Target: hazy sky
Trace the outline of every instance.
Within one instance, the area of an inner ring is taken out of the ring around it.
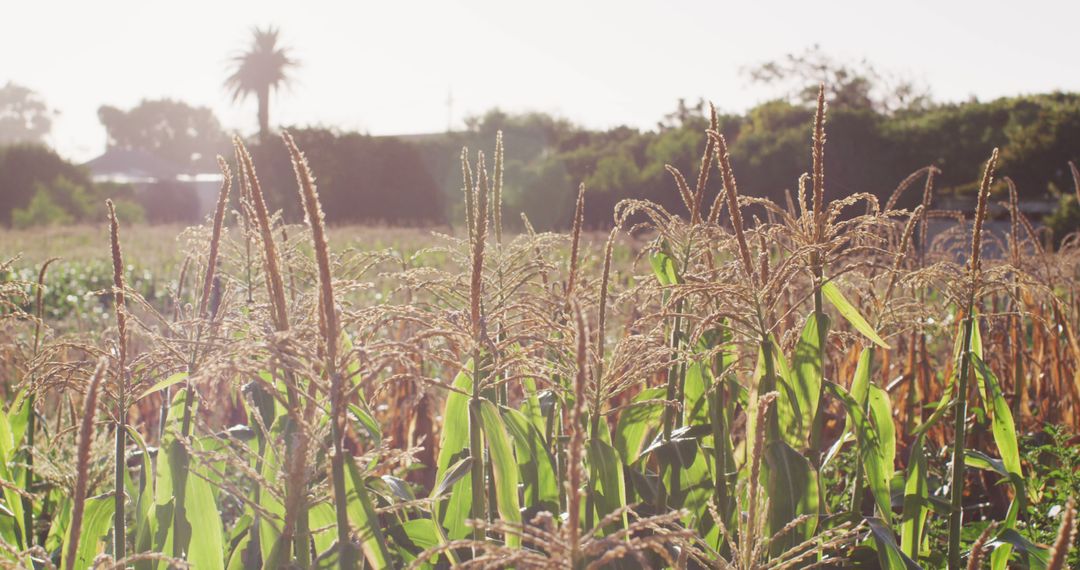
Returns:
[[[547,111],[595,128],[627,123],[649,129],[678,99],[705,97],[725,110],[739,111],[777,92],[750,85],[740,69],[815,44],[838,58],[870,60],[876,67],[924,82],[938,99],[950,100],[1080,88],[1076,26],[1080,18],[1080,1],[883,2],[855,1],[562,1],[525,2],[482,0],[368,2],[193,0],[174,2],[139,0],[79,2],[5,0],[0,11],[0,84],[11,80],[36,90],[58,111],[51,142],[65,155],[83,161],[103,151],[105,136],[95,113],[101,104],[130,108],[144,98],[170,97],[213,108],[227,128],[249,133],[256,129],[254,100],[235,105],[222,85],[232,55],[247,46],[252,25],[277,25],[302,67],[295,72],[296,83],[273,99],[270,118],[274,124],[319,124],[380,134],[444,131],[448,124],[447,95],[453,93],[453,123],[490,108]]]

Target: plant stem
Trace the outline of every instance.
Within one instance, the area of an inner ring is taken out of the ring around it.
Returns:
[[[24,490],[28,493],[32,493],[34,462],[34,450],[35,440],[34,433],[36,428],[35,405],[35,398],[32,394],[28,400],[28,416],[26,432],[27,455],[26,459],[27,463],[24,482]],[[23,496],[22,503],[24,514],[25,546],[29,548],[34,545],[33,520],[33,501],[27,496]]]
[[[827,339],[827,332],[824,326],[825,318],[823,307],[823,297],[821,289],[823,278],[823,271],[816,259],[817,255],[813,253],[815,278],[814,291],[814,312],[813,317],[816,321],[818,333],[818,346],[821,377],[819,381],[818,408],[814,411],[809,442],[810,458],[816,467],[820,467],[820,462],[823,455],[820,451],[822,434],[824,429],[825,414],[820,403],[825,399],[825,390],[824,375],[826,359],[825,347]]]
[[[761,342],[761,346],[763,357],[765,364],[765,373],[763,379],[763,384],[759,391],[759,395],[768,393],[776,390],[776,379],[775,364],[773,356],[773,344],[771,339],[766,335]],[[779,440],[780,435],[777,410],[777,406],[771,406],[768,411],[766,418],[767,423],[766,430],[766,444],[770,444]]]
[[[126,381],[121,381],[122,386],[119,393],[121,401],[118,405],[118,414],[115,433],[114,509],[114,558],[118,560],[123,559],[126,555],[126,542],[125,493],[124,478],[126,465],[125,461],[126,439],[126,412],[123,400],[127,390]],[[121,378],[125,378],[125,373],[121,371]]]
[[[472,495],[471,516],[474,520],[481,521],[486,520],[485,490],[485,471],[482,434],[481,428],[480,405],[481,401],[480,392],[480,350],[476,349],[473,356],[473,392],[469,407],[470,454],[473,459],[471,468],[472,484]],[[479,528],[474,528],[474,540],[484,540],[484,532]]]
[[[356,560],[355,553],[349,538],[349,525],[347,509],[347,498],[345,494],[344,450],[342,444],[342,438],[341,427],[338,421],[339,416],[335,416],[332,423],[332,435],[334,442],[334,455],[331,460],[332,478],[334,493],[334,501],[340,553],[341,568],[350,570],[356,567]]]
[[[728,431],[725,412],[727,404],[726,384],[720,370],[714,369],[713,401],[710,406],[715,470],[714,489],[714,499],[717,509],[722,521],[714,521],[715,526],[723,522],[726,527],[731,528],[728,524],[730,513],[728,501],[728,475],[730,467],[733,463],[728,461],[727,437]],[[720,544],[716,545],[723,555],[728,542],[720,538]],[[720,352],[715,358],[714,362],[719,362],[723,366],[724,352]]]
[[[679,496],[681,487],[680,474],[681,466],[674,466],[665,460],[661,454],[660,463],[661,484],[658,494],[658,512],[664,512],[668,506],[668,496]],[[680,363],[676,363],[668,370],[666,398],[670,402],[675,401],[682,405],[683,399],[685,367]],[[673,427],[681,424],[682,415],[681,410],[677,411],[669,404],[664,406],[663,421],[663,437],[666,444],[670,444]],[[672,351],[677,353],[681,339],[683,300],[679,299],[675,307],[676,315],[670,337],[669,346]],[[689,263],[693,242],[689,240],[684,248],[682,263],[680,267],[685,269]],[[666,471],[670,471],[670,493],[663,483],[663,476]]]
[[[675,422],[676,411],[670,403],[676,401],[678,397],[679,377],[680,366],[674,364],[667,371],[666,403],[663,412],[663,439],[666,444],[670,444],[673,429]],[[665,512],[668,507],[668,489],[663,484],[662,478],[666,472],[671,472],[670,494],[673,496],[679,493],[679,480],[678,467],[674,466],[660,454],[660,468],[661,484],[658,491],[658,512]],[[669,341],[669,346],[672,351],[677,350],[679,341],[679,331],[681,327],[682,300],[676,303],[676,315]]]
[[[952,468],[950,490],[950,498],[948,566],[950,570],[958,570],[961,566],[961,537],[965,464],[964,465],[965,449],[968,378],[970,372],[971,346],[974,324],[972,300],[969,304],[964,323],[964,335],[956,396],[954,424],[954,438],[952,454]]]

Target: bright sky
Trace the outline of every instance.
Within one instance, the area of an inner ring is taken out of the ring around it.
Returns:
[[[256,129],[254,99],[235,105],[222,85],[229,67],[228,58],[248,45],[251,26],[277,25],[302,67],[295,72],[296,82],[271,102],[273,124],[318,124],[379,134],[434,132],[448,127],[447,98],[452,91],[452,124],[496,106],[513,111],[548,111],[593,128],[625,124],[649,128],[681,98],[705,97],[726,111],[740,111],[776,93],[747,83],[741,68],[816,44],[837,58],[867,59],[882,70],[908,76],[929,86],[939,101],[1060,90],[1080,91],[1076,25],[1080,18],[1080,2],[1068,0],[867,2],[862,1],[722,1],[548,0],[528,3],[500,0],[385,1],[247,0],[163,2],[140,0],[93,2],[43,0],[5,3],[0,21],[0,84],[12,80],[40,92],[57,111],[52,142],[65,156],[84,161],[103,151],[105,136],[95,113],[103,103],[128,108],[144,98],[170,97],[213,108],[227,128],[249,133]]]

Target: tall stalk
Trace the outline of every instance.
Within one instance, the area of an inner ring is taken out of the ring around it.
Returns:
[[[681,491],[680,466],[674,466],[661,455],[660,476],[663,477],[665,473],[670,472],[670,490],[661,484],[658,493],[658,510],[663,513],[668,507],[668,497],[678,495]],[[679,361],[667,369],[666,398],[668,402],[682,402],[683,383],[686,368]],[[668,345],[670,350],[675,354],[679,350],[682,337],[681,333],[682,325],[683,298],[676,301],[675,310],[676,315],[670,333]],[[662,419],[662,433],[665,444],[670,443],[673,430],[679,422],[681,414],[671,405],[666,405],[664,409]],[[689,260],[691,244],[688,242],[681,260],[680,268],[685,268]]]
[[[92,443],[94,421],[96,414],[99,388],[107,368],[107,362],[103,357],[99,362],[90,380],[78,433],[76,459],[76,481],[73,496],[73,504],[70,525],[70,533],[67,540],[66,552],[64,558],[64,570],[73,570],[80,540],[89,476],[90,448]]]
[[[975,323],[974,312],[980,272],[981,236],[989,192],[999,151],[995,149],[986,165],[980,186],[973,230],[969,269],[969,288],[964,308],[963,335],[954,412],[954,435],[950,492],[948,564],[949,570],[958,570],[961,566],[961,539],[965,462],[965,449],[968,384],[971,366],[971,344]]]
[[[184,288],[188,268],[191,260],[191,256],[186,256],[180,270],[177,286],[173,298],[174,307],[173,310],[173,320],[174,324],[180,322],[182,315]],[[168,418],[171,405],[172,395],[171,387],[167,386],[161,390],[161,402],[159,408],[158,441],[163,441],[165,437]]]
[[[1022,418],[1026,388],[1024,384],[1023,365],[1023,323],[1021,290],[1016,273],[1011,274],[1013,303],[1014,310],[1009,319],[1009,340],[1012,351],[1012,363],[1014,398],[1012,411],[1014,418]],[[1019,214],[1018,191],[1011,178],[1005,177],[1009,192],[1010,227],[1008,244],[1011,263],[1015,268],[1019,268],[1022,262],[1021,258],[1019,234]]]
[[[589,433],[590,441],[600,439],[600,424],[602,420],[604,364],[605,354],[605,339],[606,313],[611,264],[614,242],[618,228],[612,228],[605,246],[604,262],[600,286],[598,316],[598,328],[596,336],[596,350],[597,360],[595,368],[594,390],[593,394],[591,423]],[[599,519],[595,512],[595,494],[590,485],[586,500],[586,529],[591,528],[593,518]]]
[[[305,157],[299,150],[289,133],[283,133],[284,138],[289,150],[300,188],[302,201],[312,233],[319,274],[325,356],[325,370],[330,379],[331,429],[333,452],[331,459],[332,481],[338,540],[340,552],[340,567],[349,570],[356,567],[356,556],[350,540],[350,530],[347,512],[347,490],[345,484],[345,451],[343,445],[345,397],[337,357],[340,327],[336,311],[328,246],[324,225],[324,217],[312,176]]]
[[[197,308],[198,323],[187,365],[187,378],[184,391],[184,406],[181,422],[180,442],[188,442],[192,432],[192,418],[196,396],[193,382],[198,366],[198,354],[206,321],[214,318],[209,306],[214,285],[220,247],[220,240],[225,210],[231,186],[231,172],[226,162],[219,155],[218,162],[223,174],[223,180],[214,216],[206,270],[204,274],[203,284]],[[173,518],[173,557],[184,558],[188,546],[187,541],[182,539],[184,526],[189,524],[187,518],[186,501],[187,479],[189,471],[190,459],[187,446],[180,443],[177,448],[178,463],[174,490],[175,502]],[[169,401],[163,402],[163,410],[167,410]],[[163,435],[165,416],[163,412],[162,419],[162,431]]]
[[[471,517],[479,522],[487,518],[484,449],[480,415],[482,374],[481,359],[483,355],[481,344],[486,333],[483,321],[482,293],[483,285],[483,267],[488,219],[487,197],[488,193],[486,168],[482,151],[478,156],[478,169],[472,202],[476,210],[472,214],[472,261],[470,287],[470,320],[473,346],[472,353],[472,393],[469,405],[470,454],[473,459],[471,468],[472,494]],[[484,537],[484,531],[477,526],[474,530],[474,538],[481,541]]]
[[[582,465],[585,441],[585,431],[582,427],[583,419],[582,412],[585,407],[588,368],[587,342],[588,332],[580,307],[576,303],[573,308],[576,334],[576,372],[573,383],[574,404],[570,411],[569,423],[571,431],[568,452],[568,461],[567,492],[568,498],[567,521],[567,534],[570,568],[577,569],[582,561],[580,515],[580,491],[582,484],[586,482]]]
[[[114,203],[110,200],[106,200],[109,218],[111,251],[113,266],[113,288],[114,306],[118,331],[118,352],[115,431],[114,510],[113,528],[114,534],[114,558],[120,560],[126,556],[126,536],[125,503],[126,496],[124,486],[126,462],[126,417],[128,390],[127,363],[127,319],[125,301],[124,267],[119,238],[119,228]]]
[[[300,394],[294,372],[288,367],[284,367],[283,373],[288,413],[291,417],[284,430],[285,456],[288,464],[286,481],[285,514],[281,536],[282,551],[278,555],[284,560],[290,560],[294,539],[300,549],[310,550],[310,541],[306,536],[297,541],[296,527],[307,528],[307,523],[298,523],[298,519],[309,516],[305,506],[306,494],[303,488],[308,439],[303,429],[297,429],[301,422]],[[270,217],[251,157],[240,138],[236,136],[234,143],[241,161],[240,167],[247,181],[254,213],[264,250],[264,264],[271,311],[272,324],[277,332],[287,332],[290,328],[285,288],[280,263],[271,225]]]
[[[31,493],[34,480],[34,463],[36,416],[35,405],[36,399],[32,391],[27,402],[28,414],[26,430],[27,462],[24,480],[24,489],[27,493]],[[45,275],[49,266],[58,259],[54,257],[45,261],[39,272],[35,294],[35,315],[34,338],[32,348],[32,357],[36,358],[39,354],[41,338],[41,329],[44,317],[44,308],[43,299]],[[23,496],[22,501],[24,512],[24,528],[27,535],[25,541],[27,547],[33,547],[35,540],[33,529],[33,502],[29,496]]]
[[[813,132],[812,171],[812,208],[814,245],[824,245],[825,214],[824,209],[824,149],[826,140],[825,127],[827,108],[824,97],[824,84],[820,84]],[[824,277],[824,264],[819,249],[810,252],[810,263],[813,279],[814,318],[817,326],[818,336],[818,358],[820,363],[822,376],[824,376],[826,351],[827,331],[823,324],[825,320],[822,289]],[[820,461],[821,438],[824,427],[825,414],[820,405],[825,395],[825,385],[823,378],[819,378],[818,410],[814,410],[809,441],[809,448],[815,465]]]

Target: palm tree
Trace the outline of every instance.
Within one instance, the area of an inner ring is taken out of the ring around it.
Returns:
[[[248,51],[233,57],[234,70],[226,80],[225,86],[232,91],[234,103],[254,94],[258,101],[258,118],[261,138],[265,138],[269,133],[269,100],[270,92],[290,82],[289,69],[297,66],[298,62],[289,56],[289,49],[279,45],[279,29],[273,26],[263,29],[257,27],[252,30],[253,34],[253,41]]]

